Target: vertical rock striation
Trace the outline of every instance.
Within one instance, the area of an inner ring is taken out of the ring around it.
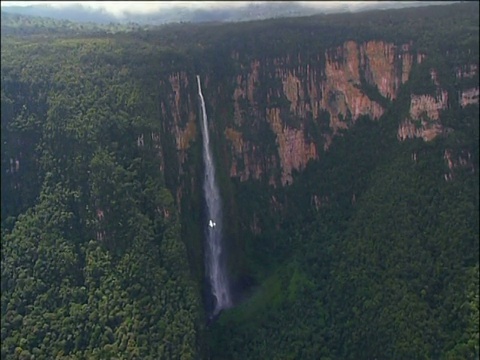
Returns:
[[[244,67],[237,52],[231,53],[232,60],[240,64],[244,71],[236,75],[232,96],[234,112],[234,123],[224,131],[231,145],[230,177],[237,177],[242,181],[249,179],[257,179],[272,173],[271,167],[281,166],[279,183],[283,185],[292,182],[292,171],[296,170],[301,171],[311,159],[318,159],[320,149],[327,149],[332,139],[340,130],[349,128],[360,116],[368,116],[373,119],[379,119],[385,110],[377,101],[371,99],[362,89],[362,84],[366,83],[378,89],[379,96],[392,100],[396,98],[400,86],[408,80],[414,61],[421,62],[424,55],[415,56],[411,49],[411,44],[396,45],[379,41],[373,41],[361,44],[348,40],[341,46],[308,57],[302,54],[288,55],[282,57],[250,60]],[[259,143],[255,144],[245,138],[242,126],[266,121],[276,138],[277,152],[276,161],[259,157],[254,154],[263,144]],[[306,130],[308,121],[321,128],[328,113],[327,129],[317,137],[309,135]],[[263,99],[267,106],[260,108],[258,99]],[[270,183],[276,182],[270,177]]]
[[[382,41],[370,41],[363,43],[347,41],[340,46],[324,50],[313,50],[309,53],[286,54],[282,56],[248,59],[245,54],[233,50],[226,61],[231,62],[235,71],[229,81],[224,79],[218,83],[206,76],[205,87],[209,89],[213,111],[212,117],[222,117],[222,128],[217,128],[217,134],[223,134],[226,140],[226,155],[223,159],[228,167],[230,177],[244,181],[251,180],[264,180],[275,186],[290,184],[293,180],[293,173],[304,169],[309,161],[318,159],[323,151],[327,151],[333,138],[353,125],[360,117],[365,116],[375,120],[383,116],[385,104],[397,98],[400,87],[410,79],[412,67],[425,61],[425,54],[414,51],[412,42],[399,45]],[[197,135],[196,118],[188,86],[190,80],[185,72],[171,73],[165,83],[169,85],[172,95],[161,103],[163,117],[172,123],[170,130],[175,139],[179,165],[186,161],[186,150]],[[440,121],[441,112],[449,106],[449,93],[438,84],[436,71],[432,68],[431,77],[437,88],[435,95],[421,94],[411,96],[409,114],[399,126],[397,136],[401,141],[411,138],[421,138],[428,142],[445,131]],[[466,88],[458,93],[460,105],[478,104],[479,88]],[[471,79],[478,75],[478,66],[473,63],[453,69],[457,79]]]

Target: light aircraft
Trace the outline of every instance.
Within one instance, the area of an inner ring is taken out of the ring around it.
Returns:
[[[214,228],[216,225],[216,223],[211,220],[209,222],[209,227]]]

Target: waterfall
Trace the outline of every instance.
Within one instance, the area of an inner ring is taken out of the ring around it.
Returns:
[[[216,183],[215,170],[210,147],[206,109],[201,87],[200,77],[197,74],[198,94],[200,99],[201,111],[201,129],[203,141],[203,155],[205,174],[203,186],[206,203],[206,209],[208,224],[205,225],[207,230],[206,235],[205,258],[207,275],[215,301],[213,316],[217,315],[222,309],[230,308],[231,304],[230,290],[226,273],[225,262],[222,246],[222,213],[220,193]]]

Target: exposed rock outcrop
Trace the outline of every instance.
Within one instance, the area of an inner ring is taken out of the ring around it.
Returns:
[[[429,95],[411,95],[410,115],[412,119],[416,120],[420,119],[421,115],[426,115],[430,119],[435,120],[439,120],[440,116],[440,111],[447,108],[448,95],[446,91],[442,90],[438,95],[434,97]]]
[[[174,119],[168,122],[172,125],[170,131],[175,138],[176,147],[178,151],[178,160],[180,165],[186,160],[186,150],[188,149],[190,141],[194,139],[196,135],[196,122],[197,118],[196,111],[197,107],[196,102],[192,102],[188,86],[189,82],[186,72],[172,73],[167,80],[171,87],[171,94],[168,100],[168,107],[171,111],[168,111],[165,102],[161,101],[161,106],[162,114],[165,119]]]
[[[440,111],[447,108],[448,95],[446,91],[442,91],[435,97],[428,95],[412,95],[411,99],[409,116],[399,126],[397,134],[398,139],[402,141],[411,138],[421,138],[425,141],[430,141],[440,134],[442,134],[444,130],[442,125],[439,120],[440,116]]]
[[[455,172],[459,169],[466,169],[472,172],[475,172],[475,167],[472,161],[472,156],[470,152],[465,150],[455,153],[450,149],[445,149],[444,154],[444,159],[446,162],[449,170],[444,174],[445,181],[449,181],[453,180],[455,176]]]
[[[360,88],[361,83],[360,74],[361,68],[359,63],[359,59],[362,52],[367,53],[361,57],[368,60],[368,66],[366,60],[364,60],[365,68],[367,74],[375,74],[370,81],[376,81],[383,82],[379,75],[380,71],[376,71],[376,66],[384,65],[388,60],[383,59],[376,61],[370,58],[366,50],[361,50],[355,42],[351,41],[345,43],[343,47],[339,47],[332,52],[327,51],[325,55],[326,59],[325,73],[326,75],[326,81],[322,83],[321,92],[323,95],[321,101],[321,107],[330,113],[330,125],[334,133],[339,129],[344,129],[348,127],[347,123],[343,120],[350,118],[354,122],[360,115],[367,115],[374,119],[378,119],[383,113],[383,108],[377,103],[369,99],[367,95],[362,92]],[[377,47],[366,44],[365,48],[370,48],[370,52]],[[385,74],[386,79],[391,74]],[[389,78],[390,82],[396,80]],[[391,86],[387,83],[386,88]]]
[[[238,71],[232,78],[232,89],[225,83],[214,83],[206,75],[204,85],[206,93],[210,93],[210,104],[213,109],[223,109],[213,116],[224,116],[233,115],[233,122],[226,118],[225,129],[216,129],[226,137],[229,154],[224,158],[229,164],[229,175],[242,181],[266,179],[271,185],[285,185],[292,182],[292,172],[303,170],[309,161],[320,158],[322,148],[326,151],[334,137],[342,130],[350,127],[362,116],[379,119],[385,110],[379,102],[381,98],[395,100],[402,84],[408,81],[413,65],[424,62],[425,54],[413,52],[413,43],[398,45],[381,41],[359,43],[348,41],[340,46],[307,55],[300,53],[271,58],[245,59],[239,52],[233,51],[228,61],[232,61]],[[197,105],[192,90],[188,88],[189,80],[185,72],[171,73],[164,85],[170,87],[172,95],[160,103],[164,119],[171,119],[169,131],[175,139],[179,165],[186,161],[186,152],[190,143],[197,135]],[[428,142],[446,131],[440,121],[441,111],[448,107],[448,92],[441,88],[436,70],[431,69],[430,76],[437,89],[434,95],[411,95],[409,114],[399,126],[397,136],[401,141],[411,138],[421,138]],[[479,87],[459,92],[460,105],[478,104]],[[473,78],[478,73],[478,66],[473,63],[454,69],[457,79]],[[264,133],[270,129],[277,149],[257,139],[259,129]],[[143,134],[137,141],[139,146],[144,146]],[[365,83],[369,85],[369,96],[364,89]],[[313,133],[307,131],[308,126],[317,130]],[[248,134],[250,128],[256,135]],[[370,93],[378,89],[377,95]]]
[[[277,138],[278,153],[279,155],[282,174],[281,177],[281,182],[283,186],[292,182],[292,170],[302,169],[310,159],[316,159],[317,156],[315,144],[310,142],[306,141],[303,129],[296,129],[285,126],[280,116],[280,109],[277,108],[267,109],[267,118]]]
[[[460,103],[462,107],[464,107],[471,104],[478,104],[479,102],[479,87],[461,91],[460,96]]]
[[[371,41],[360,46],[360,52],[361,66],[364,70],[366,80],[373,85],[376,85],[381,95],[387,98],[394,99],[401,84],[407,81],[410,73],[413,61],[413,57],[410,52],[411,44],[405,44],[401,46],[400,50],[393,44],[380,41]],[[396,58],[401,59],[401,68],[397,69],[396,62]],[[400,72],[400,76],[396,75]]]
[[[457,79],[469,78],[473,78],[478,72],[478,65],[476,64],[468,64],[470,65],[459,66],[455,68],[455,74]]]
[[[231,177],[239,177],[242,181],[250,178],[259,179],[262,173],[270,173],[263,164],[254,165],[260,158],[252,155],[262,144],[253,145],[246,141],[238,130],[248,119],[250,123],[262,121],[267,121],[276,136],[281,170],[280,183],[285,184],[291,182],[291,174],[293,170],[302,170],[310,160],[318,158],[318,149],[323,147],[326,151],[333,137],[339,130],[349,128],[362,114],[374,119],[380,118],[384,111],[381,105],[367,96],[362,90],[362,80],[377,87],[380,95],[390,99],[395,99],[400,85],[408,80],[414,60],[422,62],[424,55],[415,56],[411,50],[411,43],[398,46],[380,41],[372,41],[360,45],[352,41],[347,41],[343,45],[316,55],[308,60],[303,60],[301,54],[291,55],[271,59],[253,60],[243,67],[245,72],[236,76],[232,97],[233,103],[235,129],[229,129],[227,138],[232,142],[232,159],[230,173]],[[305,133],[304,123],[309,118],[319,123],[321,112],[328,112],[331,133],[324,133],[319,139],[310,139]],[[259,108],[259,96],[266,100],[267,108]],[[234,52],[230,55],[234,60],[239,61],[239,54]],[[265,86],[266,82],[270,84],[278,82],[282,87]],[[243,159],[243,170],[239,166]],[[271,163],[269,167],[278,165]]]
[[[435,69],[430,69],[430,76],[436,87],[436,95],[411,95],[409,116],[400,124],[397,133],[397,138],[402,141],[411,138],[421,138],[425,141],[430,141],[446,131],[440,121],[440,112],[448,107],[448,95],[447,91],[440,88],[440,84],[438,80],[438,75]]]
[[[242,133],[231,128],[227,128],[225,131],[225,135],[232,145],[232,163],[230,169],[230,176],[235,177],[239,177],[241,181],[245,181],[249,179],[259,180],[264,174],[264,161],[259,160],[265,158],[265,154],[261,154],[261,149],[250,142],[244,141]],[[275,157],[267,158],[269,163],[273,166],[277,165]],[[273,177],[270,177],[269,181],[272,186],[275,182]]]

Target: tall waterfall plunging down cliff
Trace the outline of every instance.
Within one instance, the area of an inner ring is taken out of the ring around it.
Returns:
[[[206,201],[206,211],[209,221],[207,225],[205,254],[207,275],[210,282],[212,293],[215,299],[213,314],[215,316],[223,309],[229,308],[231,304],[230,292],[223,253],[222,240],[222,214],[220,193],[216,183],[215,170],[210,147],[205,104],[201,88],[200,78],[197,74],[198,91],[202,113],[201,118],[202,125],[201,129],[203,141],[203,155],[205,174],[203,187]]]

